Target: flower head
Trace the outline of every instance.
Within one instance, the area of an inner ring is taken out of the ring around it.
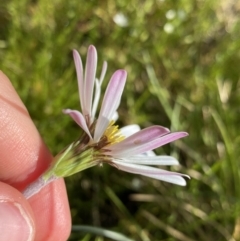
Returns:
[[[101,74],[99,79],[96,78],[97,60],[97,52],[94,46],[89,46],[85,70],[83,68],[81,58],[75,49],[73,53],[77,74],[80,99],[81,112],[75,110],[67,109],[63,110],[64,113],[70,115],[75,122],[81,127],[84,133],[76,142],[74,142],[57,156],[52,166],[46,174],[46,178],[52,175],[59,176],[68,176],[85,169],[100,164],[107,163],[123,171],[138,174],[176,184],[181,185],[186,185],[186,180],[181,176],[188,176],[149,166],[147,165],[177,165],[178,161],[174,158],[170,156],[156,156],[152,150],[188,135],[186,132],[177,132],[171,133],[169,129],[161,126],[152,126],[141,130],[136,124],[119,129],[115,122],[117,111],[125,84],[127,76],[126,70],[117,70],[112,76],[105,92],[98,117],[96,119],[96,113],[99,103],[101,91],[101,87],[106,71],[108,65],[104,62]]]

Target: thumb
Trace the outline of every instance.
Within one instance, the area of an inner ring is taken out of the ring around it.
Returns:
[[[34,240],[35,232],[35,228],[33,215],[30,206],[27,201],[19,191],[8,185],[4,183],[0,182],[0,236],[1,236],[0,240],[5,241],[5,240],[18,241],[30,241]]]

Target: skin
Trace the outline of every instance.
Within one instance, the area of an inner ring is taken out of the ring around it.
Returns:
[[[23,189],[40,175],[48,166],[52,159],[51,154],[46,146],[32,121],[26,108],[17,94],[8,78],[0,71],[0,200],[19,204],[27,217],[32,227],[32,240],[37,241],[65,241],[69,237],[71,226],[71,221],[69,207],[64,180],[59,179],[51,183],[45,187],[38,193],[27,200],[24,197],[21,193]],[[0,221],[0,231],[2,224]]]

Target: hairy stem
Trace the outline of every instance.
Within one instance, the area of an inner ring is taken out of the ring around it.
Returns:
[[[46,180],[44,180],[43,176],[41,176],[32,183],[28,186],[27,185],[26,189],[22,192],[26,199],[30,198],[32,196],[37,193],[44,187],[53,181],[59,178],[55,176],[52,176]]]

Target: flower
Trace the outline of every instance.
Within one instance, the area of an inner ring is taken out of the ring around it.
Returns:
[[[70,115],[75,122],[79,125],[84,132],[81,137],[58,155],[49,171],[45,175],[45,179],[53,175],[57,176],[68,176],[85,169],[100,164],[107,163],[123,171],[142,175],[156,179],[180,185],[187,185],[183,176],[188,177],[187,175],[173,172],[149,166],[147,165],[177,165],[178,161],[174,158],[170,156],[156,156],[152,150],[188,135],[186,132],[170,132],[170,130],[161,126],[152,126],[141,130],[136,124],[119,129],[115,122],[117,114],[117,109],[119,105],[127,77],[126,70],[118,70],[112,75],[103,98],[98,118],[96,118],[96,113],[100,98],[101,91],[101,87],[107,68],[107,63],[104,61],[100,79],[96,79],[97,59],[97,52],[94,46],[90,46],[88,50],[85,71],[83,69],[81,58],[76,50],[73,51],[73,55],[77,74],[79,94],[80,98],[81,112],[75,110],[67,109],[63,110],[64,113]]]

